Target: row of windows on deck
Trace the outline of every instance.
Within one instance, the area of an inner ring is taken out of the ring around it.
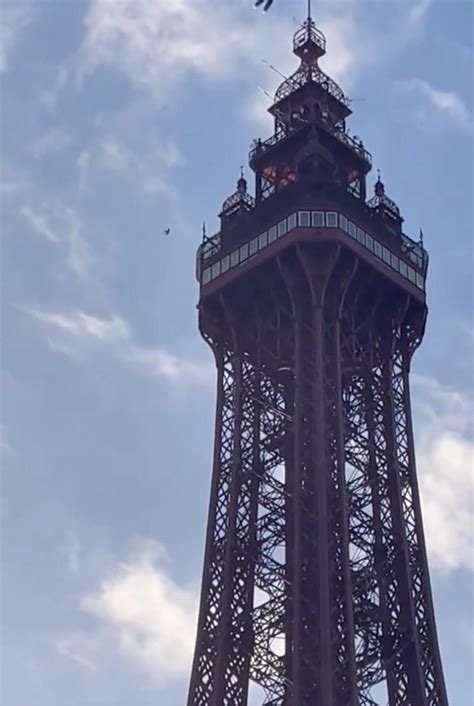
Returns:
[[[292,214],[213,264],[202,271],[201,282],[205,285],[230,269],[244,262],[284,235],[298,226],[302,227],[323,228],[338,228],[358,242],[388,266],[407,279],[420,289],[424,290],[424,278],[421,274],[367,233],[357,226],[344,215],[333,211],[299,211]],[[422,267],[421,257],[416,253],[412,252],[407,255],[420,267]],[[203,253],[203,258],[207,257]]]

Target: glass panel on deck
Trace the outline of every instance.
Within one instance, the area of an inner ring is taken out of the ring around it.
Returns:
[[[315,227],[324,227],[325,223],[325,216],[324,212],[318,211],[313,211],[311,215],[312,221],[312,226]]]
[[[258,246],[259,238],[257,237],[251,240],[249,244],[249,251],[250,255],[253,255],[258,252],[259,247]]]
[[[240,247],[240,262],[242,262],[248,258],[249,254],[249,243],[246,243]]]
[[[266,230],[265,232],[259,235],[259,250],[267,246],[268,242],[268,234]]]
[[[298,218],[299,226],[306,227],[310,226],[310,212],[308,211],[299,211],[298,214]]]
[[[278,237],[280,237],[287,233],[287,225],[286,218],[278,223]]]
[[[337,227],[337,213],[335,212],[326,212],[326,226],[329,227]]]
[[[273,226],[269,229],[268,234],[268,242],[270,243],[276,240],[277,236],[277,230],[276,226]]]

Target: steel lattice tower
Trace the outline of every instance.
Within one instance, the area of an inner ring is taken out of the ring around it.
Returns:
[[[276,125],[272,138],[252,144],[249,163],[257,178],[255,199],[250,196],[242,174],[235,193],[224,203],[219,234],[204,238],[198,252],[197,270],[200,283],[199,321],[201,333],[214,353],[218,377],[214,459],[198,632],[187,706],[247,706],[250,682],[260,685],[265,706],[448,706],[438,647],[416,477],[409,385],[410,361],[422,338],[426,319],[425,286],[428,258],[424,245],[404,235],[399,208],[387,196],[379,176],[372,199],[366,200],[366,179],[372,159],[360,140],[349,136],[346,125],[350,104],[337,84],[317,66],[325,50],[325,39],[309,17],[294,38],[294,53],[302,59],[299,69],[278,88],[271,111]]]

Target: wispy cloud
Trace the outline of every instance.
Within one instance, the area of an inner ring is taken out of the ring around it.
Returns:
[[[281,78],[270,74],[269,69],[262,64],[262,58],[275,63],[283,73],[291,72],[298,62],[291,52],[291,16],[285,17],[278,13],[261,17],[250,11],[253,3],[216,3],[209,0],[177,0],[172,3],[162,0],[152,3],[133,0],[121,0],[120,4],[106,0],[94,0],[86,17],[86,37],[81,50],[78,72],[82,80],[101,65],[111,66],[125,75],[135,84],[145,86],[164,102],[178,86],[190,79],[217,80],[249,76],[250,96],[258,97],[255,82],[260,82],[272,91]],[[355,32],[354,2],[345,2],[345,14],[332,12],[320,18],[332,49],[326,63],[336,79],[340,80],[352,73],[357,63]],[[252,110],[247,108],[247,114],[253,114]]]
[[[71,271],[80,276],[87,276],[89,271],[92,258],[92,254],[89,246],[82,234],[83,228],[82,221],[74,209],[55,201],[43,201],[37,202],[29,188],[24,187],[24,195],[32,196],[31,200],[24,201],[18,210],[20,215],[37,235],[49,242],[64,249],[66,265]]]
[[[435,88],[428,82],[420,78],[412,78],[401,83],[402,88],[407,91],[413,92],[425,100],[430,108],[434,109],[435,113],[442,117],[447,121],[461,129],[466,131],[471,132],[473,127],[472,121],[472,117],[468,108],[460,96],[450,91],[445,91]],[[424,119],[429,120],[430,116],[426,111]]]
[[[210,364],[193,361],[173,354],[160,347],[148,347],[138,345],[133,338],[129,325],[125,320],[116,314],[104,317],[88,314],[80,310],[64,312],[47,312],[34,307],[20,306],[19,308],[37,321],[46,326],[48,342],[54,351],[75,359],[85,359],[99,346],[113,358],[127,364],[152,377],[161,377],[173,383],[189,382],[197,384],[209,384],[213,379],[213,370]]]
[[[3,0],[0,15],[1,13],[0,31],[0,74],[7,71],[12,52],[21,35],[32,22],[34,12],[32,0],[24,0],[20,2],[13,0]]]
[[[419,30],[423,26],[429,11],[435,0],[416,0],[411,6],[408,12],[407,21],[407,28],[415,32]]]
[[[472,474],[474,466],[474,442],[472,435],[473,409],[464,395],[444,387],[429,378],[415,376],[413,380],[418,462],[425,529],[430,558],[434,566],[445,571],[461,568],[474,570],[474,490],[472,484]]]
[[[85,655],[84,642],[82,636],[78,635],[76,636],[71,636],[59,639],[55,643],[55,647],[57,654],[71,660],[82,668],[88,671],[93,672],[97,671],[97,667],[94,661],[90,657]],[[90,640],[85,642],[85,645],[90,646]]]
[[[45,215],[37,210],[29,204],[24,204],[20,209],[20,214],[36,233],[51,243],[59,243],[62,239],[52,227]]]
[[[180,585],[170,576],[163,547],[153,540],[140,540],[125,560],[117,560],[108,566],[95,587],[80,599],[79,609],[96,621],[96,629],[88,633],[74,633],[57,641],[56,648],[59,653],[85,667],[95,664],[103,651],[115,653],[130,660],[153,680],[160,685],[170,680],[182,677],[188,673],[192,654],[197,610],[197,587]]]

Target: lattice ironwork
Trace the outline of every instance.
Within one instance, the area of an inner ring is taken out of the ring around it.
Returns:
[[[390,297],[354,256],[331,245],[298,246],[287,249],[270,264],[200,304],[200,326],[216,357],[218,385],[214,465],[199,624],[188,706],[246,706],[250,681],[262,687],[264,706],[403,706],[447,706],[447,701],[436,638],[415,471],[408,384],[409,362],[423,331],[425,310],[408,297]]]

